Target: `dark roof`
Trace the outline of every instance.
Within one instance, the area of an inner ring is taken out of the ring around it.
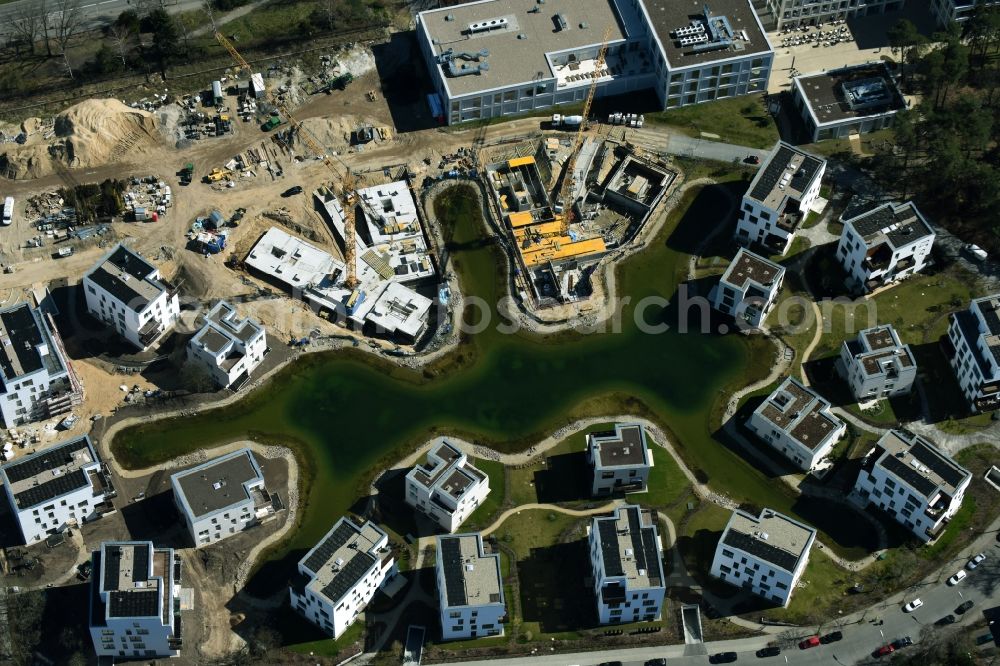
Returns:
[[[762,560],[776,565],[787,571],[793,571],[798,561],[798,556],[778,547],[774,546],[759,538],[734,530],[727,530],[723,542],[725,544],[748,553]]]
[[[377,561],[370,553],[358,552],[346,563],[327,585],[322,588],[322,593],[329,599],[335,602],[358,583]]]
[[[655,531],[654,527],[642,527],[640,519],[640,510],[637,506],[627,508],[630,535],[635,555],[638,569],[646,571],[650,581],[650,586],[657,586],[661,584],[660,572],[661,568],[658,555]]]
[[[122,546],[105,546],[104,551],[106,558],[104,562],[103,590],[117,590],[120,582],[120,573],[122,554]],[[94,575],[98,572],[95,568]]]
[[[624,576],[624,570],[621,564],[620,554],[618,546],[617,531],[616,522],[614,518],[597,520],[599,530],[605,575],[608,577]]]
[[[868,242],[882,231],[894,247],[905,246],[934,233],[923,219],[912,202],[896,205],[891,202],[872,210],[850,221],[855,230]]]
[[[39,322],[28,303],[17,305],[0,312],[0,323],[10,341],[10,345],[0,343],[0,370],[4,378],[11,379],[29,374],[43,368],[43,362],[37,348],[44,340]],[[20,373],[15,369],[20,367]]]
[[[251,460],[252,452],[245,450],[234,452],[239,455],[229,455],[176,475],[178,485],[184,498],[194,517],[198,517],[210,514],[247,500],[249,496],[244,485],[259,478],[257,469]]]
[[[885,457],[881,464],[884,467],[895,476],[901,479],[922,495],[928,496],[937,489],[937,485],[923,475],[917,470],[911,467],[895,456],[890,455]]]
[[[668,63],[672,69],[705,64],[710,62],[771,52],[770,47],[749,0],[702,0],[695,2],[682,2],[678,0],[643,0],[651,24],[663,46]],[[688,27],[692,21],[703,22],[705,5],[711,10],[713,19],[725,17],[735,33],[746,32],[748,41],[738,40],[740,47],[733,45],[712,50],[697,51],[695,45],[682,46],[674,34],[676,30]]]
[[[617,424],[615,430],[590,434],[588,438],[591,447],[597,446],[599,453],[599,467],[644,465],[646,461],[646,443],[642,426],[635,424]]]
[[[851,66],[823,73],[795,77],[796,89],[801,91],[814,118],[821,124],[836,122],[893,112],[905,108],[905,101],[883,62]],[[845,83],[848,87],[873,84],[884,86],[882,103],[857,105],[853,108],[845,93]]]
[[[918,438],[910,449],[912,455],[938,475],[943,480],[953,487],[957,487],[968,475],[967,471],[959,467],[949,459],[945,458],[938,452],[930,447]]]
[[[153,589],[149,590],[115,591],[109,592],[109,616],[114,617],[159,617],[159,589]]]
[[[90,606],[89,613],[89,623],[91,627],[101,627],[106,626],[106,608],[103,599],[101,595],[100,584],[102,564],[101,550],[96,550],[92,552],[92,575],[89,587]]]
[[[89,442],[86,437],[81,437],[57,446],[54,446],[4,466],[3,469],[9,481],[15,483],[35,476],[49,470],[63,466],[70,460],[73,453],[80,450],[90,448]]]
[[[797,155],[803,155],[802,165],[792,175],[788,187],[796,191],[800,192],[806,189],[818,170],[822,167],[823,161],[785,144],[780,144],[777,152],[761,169],[756,178],[756,182],[750,194],[751,198],[764,202],[778,184],[793,157]]]
[[[453,537],[446,537],[441,539],[441,554],[446,586],[446,593],[449,606],[461,606],[466,605],[467,599],[462,571],[463,564],[460,539]]]
[[[314,551],[302,565],[314,573],[318,573],[321,567],[329,561],[330,557],[352,537],[358,531],[353,523],[345,518],[328,536],[325,540],[315,547]]]
[[[962,336],[966,339],[966,342],[978,366],[981,373],[984,377],[988,377],[991,372],[987,359],[983,357],[982,353],[977,343],[980,334],[979,329],[979,320],[971,310],[962,310],[952,314]],[[999,364],[1000,362],[1000,349],[994,348],[993,352]]]
[[[157,270],[137,254],[131,251],[124,246],[120,245],[112,251],[107,261],[132,277],[138,280],[142,280]]]
[[[59,476],[37,486],[34,486],[15,495],[15,500],[20,511],[43,504],[48,501],[55,498],[81,488],[89,487],[87,476],[83,470],[76,470],[70,473]]]
[[[742,247],[723,275],[722,280],[743,290],[749,281],[755,282],[762,285],[769,286],[773,284],[779,274],[783,273],[783,267]]]

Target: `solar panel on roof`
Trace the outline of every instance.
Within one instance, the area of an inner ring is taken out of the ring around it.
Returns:
[[[133,568],[132,577],[134,581],[138,582],[143,581],[147,581],[149,577],[149,567],[150,549],[144,545],[134,546],[133,553]]]
[[[643,546],[642,531],[639,508],[628,508],[627,515],[631,542],[638,569],[647,569],[646,562],[646,552]]]
[[[306,568],[314,573],[318,573],[320,568],[328,561],[336,551],[348,541],[358,530],[347,519],[342,519],[335,529],[316,547],[303,564]]]
[[[440,542],[442,562],[445,578],[447,602],[449,606],[463,606],[467,604],[467,600],[462,569],[462,561],[460,541],[458,538],[442,538]]]
[[[943,457],[934,450],[918,439],[911,448],[911,453],[922,463],[933,471],[951,486],[956,487],[962,482],[967,475],[966,471]]]
[[[359,552],[346,563],[327,585],[323,587],[322,592],[327,598],[334,602],[340,599],[362,579],[376,562],[375,558],[369,554]]]
[[[604,518],[597,520],[601,544],[605,574],[609,577],[622,576],[624,572],[621,562],[619,549],[618,546],[616,522],[614,518]]]
[[[890,455],[883,460],[882,465],[895,476],[901,479],[918,492],[925,496],[929,496],[938,486],[932,482],[917,470],[911,467],[897,457]]]
[[[121,548],[120,546],[109,546],[105,548],[104,571],[104,590],[116,590],[120,582]]]
[[[36,476],[41,473],[64,465],[72,460],[72,453],[88,448],[87,439],[82,437],[45,450],[4,467],[4,471],[11,483],[16,483],[25,479]]]
[[[723,543],[753,555],[759,559],[768,562],[789,572],[793,571],[798,559],[798,554],[794,554],[770,544],[758,538],[733,530],[727,530]]]
[[[155,617],[159,615],[159,590],[146,590],[116,591],[110,593],[109,606],[109,614],[113,617]]]
[[[24,510],[44,503],[65,494],[89,486],[86,474],[83,470],[76,470],[67,474],[62,474],[36,486],[32,486],[15,495],[15,500],[19,509]]]

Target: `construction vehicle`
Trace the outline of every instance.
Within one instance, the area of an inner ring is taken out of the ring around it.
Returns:
[[[211,171],[211,172],[204,177],[203,182],[210,183],[218,182],[231,176],[232,172],[227,169],[215,167]]]
[[[283,122],[280,116],[277,112],[273,112],[268,118],[266,122],[262,124],[261,129],[266,132],[267,132],[277,127],[283,123]]]
[[[567,116],[559,114],[553,114],[551,121],[551,126],[554,128],[576,128],[582,126],[584,117],[579,115],[573,115]]]
[[[573,221],[575,213],[571,199],[576,163],[584,138],[583,134],[585,127],[583,120],[588,117],[595,94],[598,82],[605,64],[611,30],[609,26],[604,32],[602,43],[597,57],[591,84],[584,105],[571,151],[565,165],[565,169],[560,191],[559,204],[563,209],[562,216],[562,233],[566,233]],[[566,122],[566,117],[562,117],[562,122]],[[554,123],[558,115],[553,116]]]
[[[324,93],[329,94],[335,89],[340,90],[344,90],[355,79],[351,73],[347,72],[329,80],[322,86],[316,89],[312,94]]]
[[[187,163],[184,167],[180,172],[180,183],[183,185],[189,185],[193,179],[193,175],[194,167],[193,163]]]
[[[354,175],[341,160],[342,169],[337,167],[332,157],[333,153],[324,147],[311,131],[304,127],[296,120],[282,100],[269,90],[265,90],[264,95],[267,101],[281,112],[298,137],[323,163],[334,175],[334,182],[340,185],[339,197],[341,201],[344,214],[344,251],[347,274],[344,285],[353,290],[358,286],[355,206],[356,201],[354,191],[356,182]],[[214,35],[219,43],[225,48],[242,70],[249,75],[252,71],[249,64],[226,37],[216,29]]]

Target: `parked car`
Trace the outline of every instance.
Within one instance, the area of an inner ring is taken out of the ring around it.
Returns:
[[[965,570],[960,570],[948,579],[947,584],[952,586],[957,584],[966,578],[968,574]]]
[[[601,666],[623,666],[621,661],[612,661],[610,662],[603,662],[599,665]]]
[[[972,600],[967,600],[964,602],[955,609],[955,613],[960,615],[963,614],[972,608],[974,604]]]
[[[716,664],[731,663],[737,661],[738,657],[737,652],[723,652],[714,654],[709,657],[709,663]]]
[[[837,642],[843,639],[843,635],[841,631],[835,631],[820,637],[820,642],[824,644],[828,644],[832,643]]]
[[[803,650],[812,648],[816,647],[820,645],[820,638],[814,635],[807,638],[799,642],[798,647]]]
[[[972,570],[976,568],[981,563],[986,559],[986,555],[983,551],[970,559],[966,566],[967,570]]]
[[[664,658],[656,658],[658,659],[653,659],[645,661],[645,666],[667,666],[667,660]]]
[[[769,646],[771,647],[766,647],[759,650],[755,653],[758,658],[763,658],[776,656],[780,655],[781,651],[780,647],[774,646]]]
[[[761,160],[757,155],[749,154],[743,161],[748,164],[755,165],[759,165]]]
[[[939,626],[943,626],[948,625],[955,623],[957,619],[954,614],[948,614],[935,622],[935,625]]]
[[[985,261],[988,257],[988,253],[976,244],[965,244],[962,249],[974,260],[980,262]]]
[[[281,197],[289,197],[303,193],[303,188],[300,186],[293,186],[282,193]]]
[[[906,614],[914,611],[923,605],[922,599],[916,598],[903,606],[903,610]]]
[[[872,656],[878,658],[892,653],[895,649],[891,644],[887,644],[880,647],[875,650],[872,654]]]
[[[910,636],[905,636],[895,640],[891,644],[895,650],[898,650],[912,645],[913,642]]]

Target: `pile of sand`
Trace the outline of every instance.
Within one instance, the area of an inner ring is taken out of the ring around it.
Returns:
[[[54,125],[55,136],[47,142],[36,132],[25,145],[6,144],[0,147],[0,173],[9,178],[38,178],[52,173],[58,163],[70,167],[93,167],[134,158],[136,153],[161,144],[162,138],[158,131],[154,114],[131,108],[117,100],[90,99],[77,104],[56,117]]]

